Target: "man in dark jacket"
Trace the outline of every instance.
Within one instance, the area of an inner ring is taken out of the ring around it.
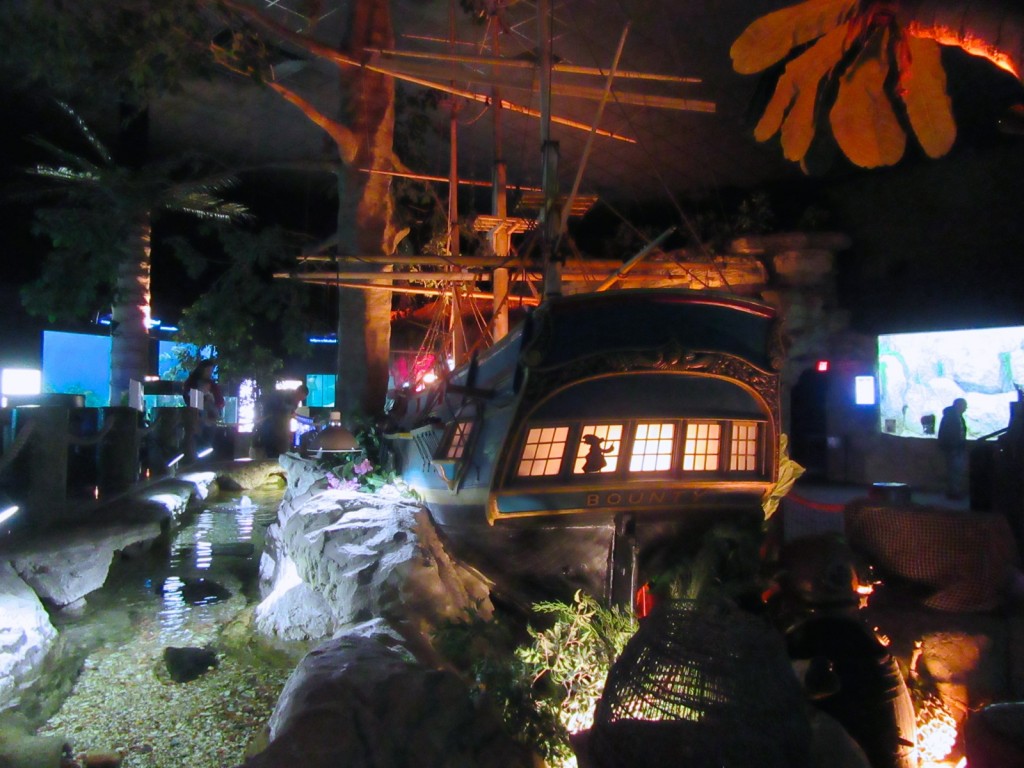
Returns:
[[[938,443],[944,455],[946,470],[946,496],[951,499],[964,499],[967,470],[967,429],[963,415],[967,408],[967,401],[958,397],[951,405],[944,408],[937,436]]]
[[[264,401],[262,406],[263,414],[256,426],[256,442],[263,450],[266,458],[274,458],[292,449],[292,435],[290,423],[300,403],[308,397],[309,391],[305,384],[300,384],[295,390],[273,390]]]

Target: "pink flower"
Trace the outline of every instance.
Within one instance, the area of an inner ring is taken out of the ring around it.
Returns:
[[[341,487],[342,481],[337,476],[330,472],[328,472],[326,476],[329,489],[337,489]]]
[[[366,474],[373,470],[373,464],[368,458],[364,458],[361,462],[357,464],[353,467],[353,471],[358,477]]]

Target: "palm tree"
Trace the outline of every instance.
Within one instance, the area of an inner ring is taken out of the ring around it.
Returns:
[[[23,294],[29,311],[57,316],[87,316],[99,296],[108,295],[112,298],[112,345],[110,395],[112,405],[120,403],[127,393],[130,379],[141,381],[148,372],[149,327],[151,315],[151,241],[154,219],[161,212],[179,212],[202,219],[233,221],[248,215],[245,206],[222,199],[219,193],[237,183],[232,176],[222,173],[198,177],[201,164],[194,157],[127,168],[117,163],[106,146],[69,105],[58,101],[59,108],[71,121],[86,145],[86,153],[64,149],[42,139],[34,139],[54,160],[38,164],[29,172],[49,183],[35,194],[59,195],[59,205],[37,212],[35,232],[48,236],[53,245],[40,279]]]

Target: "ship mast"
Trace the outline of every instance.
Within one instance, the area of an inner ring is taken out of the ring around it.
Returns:
[[[457,117],[459,101],[452,96],[449,117],[450,141],[447,250],[451,264],[450,271],[459,271],[458,262],[460,255],[460,236],[458,220],[458,132]],[[449,330],[450,358],[455,366],[461,365],[466,359],[466,348],[459,289],[457,283],[452,283],[449,298],[450,303]],[[456,39],[455,16],[455,0],[449,0],[449,49],[454,53]]]
[[[541,141],[543,202],[540,214],[541,245],[544,279],[543,294],[545,298],[561,296],[561,264],[554,250],[554,244],[561,230],[561,212],[558,200],[558,169],[559,147],[558,142],[551,139],[550,125],[551,120],[552,29],[550,0],[537,0],[538,26],[538,44],[540,51],[540,135]]]
[[[607,101],[646,108],[714,113],[714,103],[651,92],[646,86],[677,87],[701,82],[696,78],[619,69],[626,33],[625,29],[610,70],[553,60],[554,0],[536,0],[537,55],[532,62],[522,57],[502,58],[500,40],[508,3],[491,2],[490,56],[457,52],[454,1],[449,5],[449,29],[446,37],[422,38],[446,45],[447,53],[368,48],[363,58],[355,59],[322,45],[311,49],[314,54],[342,66],[360,67],[450,95],[453,104],[449,115],[451,150],[447,177],[431,176],[396,169],[364,168],[365,172],[449,183],[447,252],[442,256],[421,256],[407,260],[391,254],[368,254],[334,257],[335,273],[319,271],[316,263],[327,258],[317,250],[305,254],[297,272],[274,274],[278,278],[371,291],[382,290],[430,295],[447,294],[449,338],[445,355],[463,363],[467,353],[460,299],[489,297],[492,301],[491,342],[507,335],[511,283],[521,281],[530,293],[515,299],[526,305],[561,295],[564,281],[592,280],[588,268],[615,274],[621,264],[599,266],[590,260],[587,267],[565,270],[559,246],[569,217],[583,215],[596,200],[596,195],[578,195],[580,181],[595,138],[635,144],[637,139],[599,127]],[[539,118],[542,178],[540,191],[522,187],[521,215],[510,215],[504,137],[508,112]],[[463,98],[492,108],[493,171],[491,180],[464,180],[458,175],[457,105]],[[465,257],[460,254],[457,189],[460,184],[492,186],[491,214],[474,217],[474,229],[489,234],[492,256]],[[552,123],[589,134],[576,178],[567,200],[559,199],[559,142],[551,138]],[[345,272],[343,267],[375,263],[411,263],[448,284],[444,290],[388,285],[383,283],[410,280],[410,273],[396,273],[366,281],[361,273]],[[600,103],[594,121],[584,122],[552,113],[552,95]],[[537,227],[539,263],[532,267],[519,258],[511,271],[511,236]],[[458,286],[480,279],[464,270],[469,263],[491,268],[492,290],[490,294]],[[539,111],[507,99],[509,91],[531,90],[539,85]],[[598,77],[604,80],[603,89],[579,81]],[[274,28],[286,39],[295,34],[283,28]]]
[[[508,214],[507,201],[507,165],[504,157],[503,112],[500,88],[497,82],[492,88],[492,115],[494,159],[492,201],[492,213],[500,224],[491,230],[490,240],[494,255],[500,259],[502,264],[509,254],[511,246],[511,233],[507,221]],[[507,335],[509,328],[509,270],[504,265],[492,270],[492,306],[491,339],[495,342]],[[501,24],[496,16],[491,22],[492,55],[500,58],[500,38]],[[495,14],[502,13],[499,6]]]

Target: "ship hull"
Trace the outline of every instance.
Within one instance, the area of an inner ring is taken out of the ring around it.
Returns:
[[[763,517],[759,502],[775,481],[779,428],[777,357],[773,350],[775,312],[748,300],[685,291],[652,290],[568,297],[545,306],[492,350],[452,373],[442,387],[407,398],[397,410],[398,427],[389,436],[404,478],[421,496],[455,555],[478,568],[505,593],[526,600],[568,598],[579,588],[605,601],[627,602],[644,580],[696,552],[705,533],[719,524],[756,529]]]

